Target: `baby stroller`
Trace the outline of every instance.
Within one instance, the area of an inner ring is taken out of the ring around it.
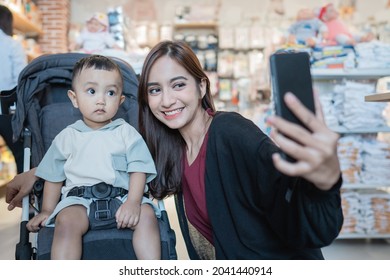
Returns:
[[[13,135],[14,139],[23,139],[24,145],[24,171],[37,166],[54,138],[63,128],[81,118],[81,113],[73,107],[67,95],[67,90],[71,88],[71,77],[74,64],[80,59],[89,54],[73,53],[44,55],[33,60],[20,74],[16,91],[16,110],[12,120]],[[101,229],[97,230],[90,230],[83,236],[83,259],[136,259],[132,244],[132,231],[128,229]],[[26,228],[31,213],[30,197],[25,197],[23,201],[22,219],[20,227],[20,242],[16,247],[16,259],[49,259],[54,228],[43,227],[32,239]],[[124,61],[117,58],[113,58],[121,68],[124,81],[124,93],[126,99],[121,106],[115,118],[121,117],[127,121],[136,128],[138,128],[138,110],[137,97],[138,81],[135,73],[131,66]],[[160,227],[162,259],[177,259],[175,232],[171,229],[163,201],[159,200],[158,205],[161,211],[161,217],[158,222]],[[43,191],[43,182],[37,181],[34,187],[33,193],[35,207],[39,210]]]

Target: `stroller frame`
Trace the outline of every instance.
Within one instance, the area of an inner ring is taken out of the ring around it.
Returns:
[[[73,66],[77,61],[89,54],[75,53],[56,54],[44,55],[35,59],[20,73],[16,90],[16,111],[12,118],[13,140],[23,139],[24,148],[23,171],[27,171],[38,165],[45,152],[58,132],[81,117],[80,112],[72,106],[65,92],[70,88]],[[83,259],[136,259],[132,244],[132,229],[114,229],[103,230],[90,230],[83,236]],[[31,215],[30,196],[35,198],[35,207],[39,209],[41,202],[43,190],[43,185],[41,179],[34,184],[33,193],[23,198],[22,214],[20,226],[20,239],[15,251],[16,260],[41,259],[49,259],[54,228],[42,228],[33,239],[26,227]],[[132,67],[126,62],[118,58],[111,57],[120,67],[123,76],[124,84],[123,93],[126,98],[115,117],[122,117],[137,129],[138,125],[138,108],[137,99],[138,79]],[[161,211],[161,216],[158,220],[161,240],[161,259],[172,260],[177,260],[175,232],[171,228],[163,200],[158,200],[158,206]],[[53,129],[45,124],[54,118],[59,124]]]

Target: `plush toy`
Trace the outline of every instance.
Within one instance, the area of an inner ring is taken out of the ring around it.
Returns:
[[[326,36],[327,28],[325,24],[315,16],[314,10],[307,8],[303,8],[298,11],[297,15],[296,22],[291,25],[288,30],[288,43],[293,44],[298,44],[313,47],[321,42],[323,37]]]
[[[97,53],[110,48],[118,48],[115,41],[113,37],[109,32],[109,24],[107,15],[103,13],[94,13],[91,17],[87,19],[86,24],[80,35],[76,40],[76,45],[75,49],[80,50],[87,53]]]
[[[359,42],[366,42],[370,41],[375,38],[372,33],[366,34],[364,35],[352,34],[349,29],[344,23],[344,22],[339,19],[339,14],[337,10],[334,5],[331,3],[324,6],[320,9],[319,15],[319,19],[323,21],[327,27],[328,30],[327,35],[325,38],[326,45],[348,45],[352,46]]]

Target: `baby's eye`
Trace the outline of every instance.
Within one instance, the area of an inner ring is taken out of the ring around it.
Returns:
[[[87,93],[92,94],[92,95],[95,94],[95,90],[91,88],[90,87],[87,91]]]
[[[109,96],[115,96],[116,92],[112,90],[110,91],[108,91],[107,94]]]
[[[149,94],[151,95],[155,95],[159,93],[161,91],[160,88],[150,88],[148,91]]]

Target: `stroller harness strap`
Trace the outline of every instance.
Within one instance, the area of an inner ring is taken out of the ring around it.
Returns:
[[[114,198],[119,196],[122,197],[128,193],[128,191],[122,188],[113,186],[102,182],[91,186],[83,186],[75,187],[68,192],[67,197],[72,196],[74,196],[86,198],[94,198],[99,199]]]

